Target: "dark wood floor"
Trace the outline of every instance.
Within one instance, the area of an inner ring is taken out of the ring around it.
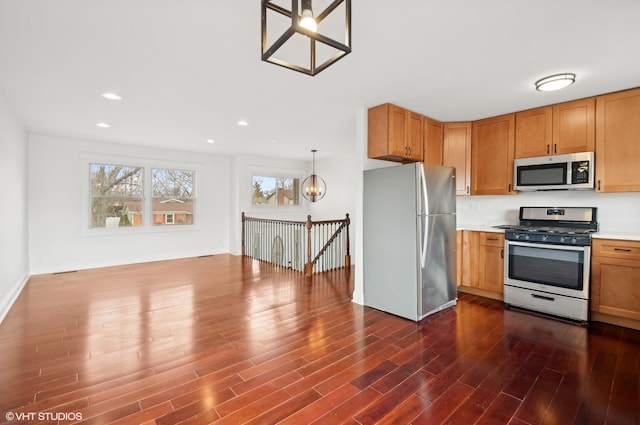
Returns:
[[[458,305],[418,324],[349,302],[353,288],[351,271],[330,272],[308,279],[296,273],[228,254],[206,257],[33,277],[0,327],[0,411],[7,423],[72,423],[81,416],[81,423],[156,424],[246,423],[325,424],[440,424],[638,424],[640,407],[640,332],[596,323],[586,328],[505,309],[500,302],[462,294]]]

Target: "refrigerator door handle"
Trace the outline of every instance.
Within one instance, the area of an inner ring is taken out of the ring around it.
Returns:
[[[420,172],[420,178],[421,182],[423,199],[422,200],[422,204],[424,205],[424,209],[421,213],[424,223],[422,234],[423,238],[422,244],[421,259],[421,268],[424,268],[426,260],[427,246],[428,224],[426,215],[429,211],[428,204],[427,191],[426,178],[423,165],[419,166]]]
[[[422,217],[424,221],[423,232],[423,240],[421,256],[421,268],[425,268],[426,259],[428,235],[428,223],[427,216],[422,216]]]
[[[418,211],[418,215],[428,215],[429,208],[428,205],[427,188],[425,171],[424,170],[424,166],[421,164],[419,168],[420,177],[422,192],[422,204],[424,209],[422,211]]]

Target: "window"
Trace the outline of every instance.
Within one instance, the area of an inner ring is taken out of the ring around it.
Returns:
[[[291,206],[299,205],[299,186],[300,182],[299,178],[287,177],[261,176],[253,176],[252,181],[252,205]]]
[[[152,205],[153,225],[181,225],[194,223],[194,180],[195,172],[187,170],[161,169],[152,169]]]
[[[90,164],[91,210],[91,228],[118,227],[139,226],[143,224],[143,167],[101,164]]]

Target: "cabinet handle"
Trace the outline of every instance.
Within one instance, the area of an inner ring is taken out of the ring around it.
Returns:
[[[511,192],[512,190],[512,188],[511,190],[512,186],[510,183],[508,186],[508,192]]]
[[[409,147],[407,147],[407,151],[408,155],[406,156],[411,156],[411,148]]]
[[[466,193],[469,194],[469,186],[467,186],[466,189]]]
[[[632,252],[632,249],[622,248],[614,248],[614,251],[623,252]]]
[[[546,147],[546,151],[548,155],[550,152],[550,145],[547,144]]]
[[[499,239],[496,237],[490,237],[488,238],[487,239],[487,240],[492,241],[496,241]]]
[[[558,153],[557,152],[557,144],[554,144],[554,154]]]
[[[501,251],[501,259],[504,259],[504,248],[502,248]]]
[[[600,191],[601,189],[601,180],[598,180],[597,185],[597,190]]]

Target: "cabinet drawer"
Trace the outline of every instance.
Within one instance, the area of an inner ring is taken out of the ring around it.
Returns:
[[[504,245],[504,235],[499,233],[491,232],[481,232],[480,237],[480,245],[488,246],[503,247]]]
[[[592,252],[594,256],[599,256],[619,258],[630,259],[636,259],[640,260],[640,242],[634,241],[600,239],[599,239],[592,239]]]

